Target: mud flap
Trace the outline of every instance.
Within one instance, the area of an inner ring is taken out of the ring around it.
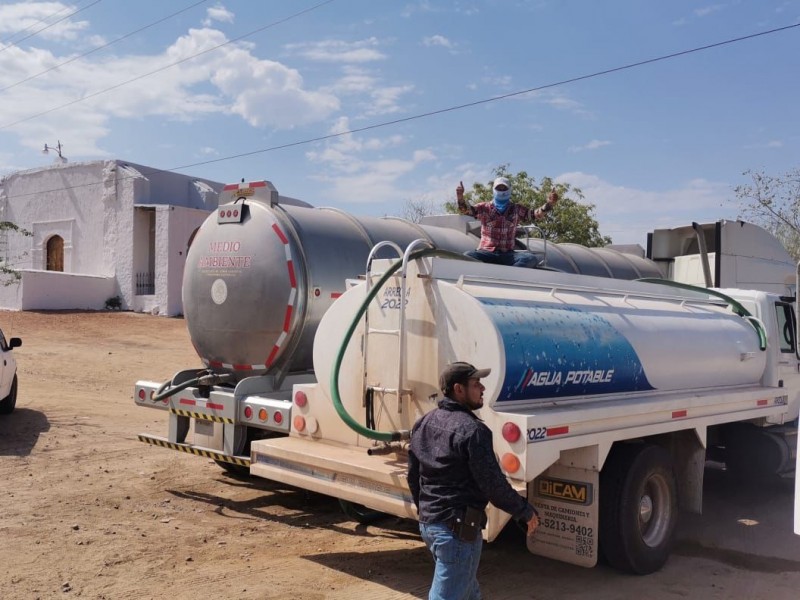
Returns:
[[[599,471],[565,466],[555,464],[529,484],[529,497],[539,513],[540,523],[538,530],[527,542],[528,549],[532,553],[585,567],[594,567],[598,557],[598,522],[599,510],[598,499]]]

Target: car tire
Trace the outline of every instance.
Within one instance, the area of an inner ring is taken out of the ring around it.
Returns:
[[[16,374],[15,373],[9,394],[0,401],[0,414],[10,414],[14,410],[16,403],[18,383]]]

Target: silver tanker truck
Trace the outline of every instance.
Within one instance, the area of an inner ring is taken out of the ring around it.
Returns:
[[[225,469],[248,469],[251,441],[289,433],[292,385],[316,381],[312,361],[313,341],[320,319],[347,287],[347,280],[364,276],[368,260],[395,257],[415,239],[423,239],[435,248],[460,253],[477,247],[479,231],[469,218],[451,214],[430,219],[431,225],[419,225],[400,218],[356,217],[335,208],[315,208],[294,199],[282,197],[268,180],[225,185],[218,210],[210,215],[196,234],[188,251],[182,291],[185,317],[190,336],[202,365],[181,371],[168,382],[137,381],[134,399],[138,405],[169,412],[168,436],[138,435],[141,442],[212,458]],[[526,241],[548,268],[566,272],[627,279],[662,276],[657,264],[640,257],[602,248],[590,249],[574,244],[555,244],[529,237]],[[387,242],[370,255],[375,246]]]
[[[224,467],[338,497],[351,517],[367,520],[376,511],[412,518],[415,514],[403,472],[409,430],[415,419],[435,405],[438,370],[453,359],[492,367],[481,417],[494,432],[495,450],[512,485],[544,514],[542,530],[528,544],[531,552],[584,566],[594,566],[601,551],[612,566],[642,574],[659,569],[670,555],[679,508],[701,511],[703,467],[709,451],[745,476],[792,476],[795,464],[800,387],[794,264],[775,239],[753,225],[731,221],[653,232],[648,259],[614,251],[529,239],[523,243],[542,256],[538,270],[498,267],[465,260],[461,253],[476,246],[475,224],[465,217],[436,218],[435,225],[418,225],[396,218],[354,217],[338,210],[314,208],[283,200],[269,181],[226,185],[219,208],[199,229],[188,253],[183,286],[183,303],[188,330],[202,366],[181,371],[167,382],[137,381],[135,403],[168,412],[167,436],[139,435],[142,442],[211,458]],[[490,506],[485,537],[491,542],[507,522],[509,516]]]

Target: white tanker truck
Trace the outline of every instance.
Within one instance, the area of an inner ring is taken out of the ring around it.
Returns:
[[[700,512],[706,450],[718,449],[730,467],[744,473],[787,475],[794,467],[800,382],[794,299],[769,291],[703,289],[660,278],[662,272],[653,262],[605,250],[594,253],[567,244],[540,248],[550,270],[491,266],[464,259],[460,253],[475,246],[476,239],[464,230],[417,226],[399,219],[356,219],[339,211],[284,205],[268,181],[225,187],[229,200],[200,229],[189,251],[183,291],[185,313],[191,339],[206,368],[182,371],[166,383],[136,382],[136,404],[169,411],[168,437],[140,435],[140,441],[212,458],[222,465],[249,469],[249,473],[337,497],[354,517],[367,519],[372,510],[414,519],[415,511],[405,479],[408,436],[415,419],[436,406],[438,373],[449,361],[462,360],[490,369],[480,416],[493,431],[496,455],[513,486],[539,508],[543,526],[528,543],[532,553],[593,567],[601,550],[612,566],[642,574],[661,568],[671,549],[679,508]],[[489,505],[486,538],[493,541],[510,517]],[[605,277],[581,274],[601,261]]]

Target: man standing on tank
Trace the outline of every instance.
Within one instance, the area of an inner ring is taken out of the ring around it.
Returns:
[[[507,512],[532,535],[539,524],[537,510],[514,490],[501,470],[494,453],[491,430],[472,412],[482,407],[484,387],[479,380],[489,374],[491,369],[477,369],[469,363],[455,362],[446,366],[440,376],[440,387],[445,397],[439,401],[438,407],[420,418],[412,429],[409,457],[408,482],[418,514],[421,535],[436,564],[429,600],[480,600],[480,591],[476,576],[482,547],[482,530],[485,526],[485,510],[488,502]]]
[[[511,201],[511,187],[509,179],[505,177],[497,177],[493,184],[493,200],[471,206],[464,200],[464,187],[461,181],[456,189],[457,203],[459,212],[479,219],[481,223],[481,236],[478,248],[472,251],[464,252],[467,256],[486,263],[523,267],[535,267],[538,261],[537,257],[530,251],[515,251],[517,225],[541,219],[552,209],[559,199],[556,190],[551,191],[545,204],[539,208],[533,209]]]

